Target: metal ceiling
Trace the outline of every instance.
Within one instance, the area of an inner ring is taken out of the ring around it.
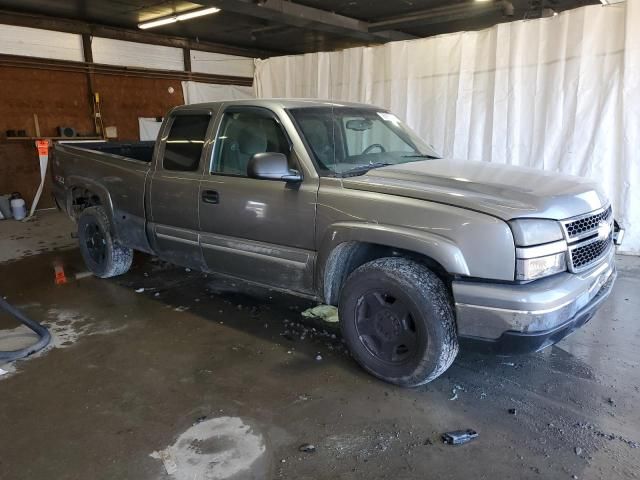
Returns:
[[[294,2],[282,0],[201,0],[197,3],[173,0],[80,0],[67,2],[44,0],[0,0],[0,8],[4,22],[14,13],[21,14],[19,24],[29,24],[24,14],[35,20],[44,16],[59,19],[69,19],[96,25],[114,27],[136,31],[138,23],[205,6],[218,6],[222,11],[216,14],[154,28],[152,34],[190,39],[196,42],[212,42],[247,49],[247,54],[257,51],[279,54],[301,53],[345,48],[353,46],[383,43],[387,41],[420,37],[455,31],[481,29],[501,22],[536,16],[546,7],[557,11],[600,2],[597,0],[498,0],[481,2],[470,0],[447,1],[443,0],[298,0]]]

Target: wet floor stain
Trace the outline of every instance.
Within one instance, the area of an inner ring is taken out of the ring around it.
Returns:
[[[180,435],[174,444],[163,450],[152,452],[151,457],[162,461],[167,473],[177,480],[210,479],[224,480],[252,471],[252,476],[259,478],[265,477],[266,471],[261,472],[253,466],[264,455],[266,447],[262,436],[240,418],[224,416],[198,422]]]

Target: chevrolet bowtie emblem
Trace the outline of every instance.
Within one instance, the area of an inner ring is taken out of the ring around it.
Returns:
[[[608,238],[611,232],[611,226],[609,223],[605,222],[600,222],[598,226],[597,232],[597,236],[598,240],[604,240]]]

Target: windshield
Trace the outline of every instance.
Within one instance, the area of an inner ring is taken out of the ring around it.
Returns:
[[[373,168],[439,157],[430,145],[424,142],[394,115],[388,112],[362,108],[340,107],[313,107],[290,110],[313,155],[321,174],[342,176],[362,174]]]

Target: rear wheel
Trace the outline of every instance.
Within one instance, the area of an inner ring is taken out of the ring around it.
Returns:
[[[456,333],[453,309],[446,286],[433,272],[419,263],[401,257],[390,257],[372,261],[361,266],[350,275],[341,293],[339,312],[342,333],[355,359],[365,370],[388,382],[403,386],[418,386],[439,377],[453,362],[459,349]]]
[[[78,232],[79,244],[82,256],[87,267],[93,274],[101,278],[108,278],[126,273],[132,264],[133,256],[133,250],[120,244],[112,237],[109,218],[102,207],[97,206],[84,209],[78,220]]]

